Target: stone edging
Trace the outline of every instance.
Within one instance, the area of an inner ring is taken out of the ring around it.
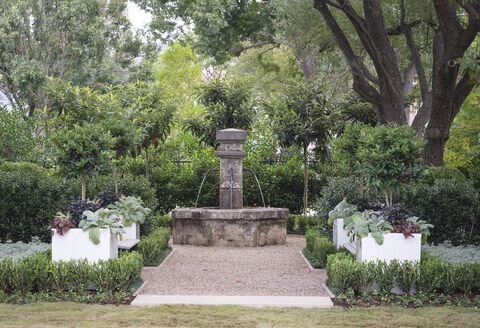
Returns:
[[[311,271],[318,270],[323,270],[321,269],[317,269],[313,268],[313,267],[308,260],[304,255],[302,250],[299,251],[299,252],[301,256],[304,260],[308,266]],[[327,287],[325,283],[322,283],[322,286],[327,293],[330,298],[335,298],[335,296],[331,290]]]
[[[175,251],[175,250],[173,247],[172,250],[168,256],[156,267],[159,268],[172,256],[172,255]]]

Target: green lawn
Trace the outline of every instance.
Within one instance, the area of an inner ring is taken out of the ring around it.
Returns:
[[[72,303],[42,303],[44,304],[14,305],[0,304],[0,327],[137,327],[233,327],[238,328],[249,327],[370,327],[480,327],[480,309],[456,307],[435,307],[412,309],[393,307],[376,308],[336,309],[275,309],[271,308],[255,309],[230,306],[215,307],[211,306],[165,306],[146,308],[139,308],[126,306],[88,305]]]

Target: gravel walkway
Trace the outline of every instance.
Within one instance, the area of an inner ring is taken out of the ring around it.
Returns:
[[[322,285],[326,278],[324,270],[310,270],[299,252],[305,247],[305,241],[303,237],[295,236],[288,236],[286,245],[249,248],[198,247],[173,245],[174,253],[158,268],[144,268],[142,275],[143,280],[148,282],[139,294],[174,295],[225,295],[234,296],[241,295],[248,296],[252,295],[275,296],[328,296]]]

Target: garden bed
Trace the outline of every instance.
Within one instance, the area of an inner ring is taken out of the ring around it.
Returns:
[[[444,243],[437,245],[422,245],[422,251],[426,252],[432,255],[437,256],[441,258],[445,261],[451,263],[478,262],[480,262],[480,245],[472,245],[454,246],[448,243]]]
[[[0,260],[8,258],[12,258],[19,259],[50,250],[50,244],[41,242],[32,242],[28,243],[18,242],[13,243],[0,243]]]

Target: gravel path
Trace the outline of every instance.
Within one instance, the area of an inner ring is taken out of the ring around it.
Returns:
[[[174,252],[159,268],[143,268],[142,277],[147,283],[140,294],[175,295],[225,295],[234,296],[241,295],[248,296],[252,295],[275,296],[328,296],[322,286],[326,278],[324,270],[310,270],[299,252],[305,247],[305,241],[303,237],[295,236],[288,236],[286,245],[249,248],[198,247],[173,245]]]

